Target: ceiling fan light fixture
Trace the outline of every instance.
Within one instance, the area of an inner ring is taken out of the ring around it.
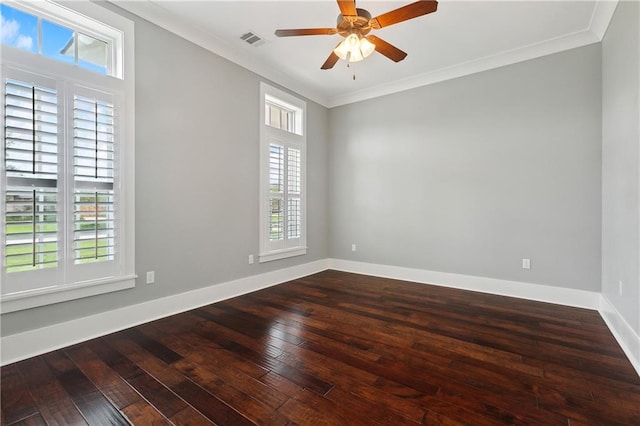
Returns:
[[[375,49],[375,45],[364,38],[360,37],[356,34],[352,33],[345,38],[334,50],[334,53],[341,59],[350,62],[356,62],[360,61],[371,54]]]

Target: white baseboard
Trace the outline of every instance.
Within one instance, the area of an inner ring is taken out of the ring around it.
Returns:
[[[601,294],[599,311],[606,324],[623,350],[636,371],[640,376],[640,337],[625,320],[605,296]]]
[[[507,280],[417,269],[336,259],[329,259],[329,268],[342,271],[435,285],[532,300],[570,306],[597,310],[600,306],[600,293],[589,291]]]
[[[140,324],[255,291],[325,270],[329,267],[327,259],[321,260],[235,280],[142,303],[25,332],[1,337],[0,342],[1,351],[0,358],[0,365],[4,365],[131,327]]]

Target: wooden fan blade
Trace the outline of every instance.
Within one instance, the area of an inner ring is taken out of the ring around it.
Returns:
[[[337,28],[309,28],[307,29],[279,29],[275,31],[275,35],[279,37],[301,36],[322,35],[332,35],[337,33]]]
[[[375,50],[395,62],[398,62],[404,59],[407,55],[407,53],[403,51],[383,40],[373,35],[370,35],[365,38],[375,45]]]
[[[377,29],[385,27],[434,12],[437,10],[438,2],[433,0],[421,0],[383,14],[370,20],[370,24],[373,28]]]
[[[333,68],[339,59],[339,57],[332,51],[328,58],[327,59],[321,67],[322,70],[327,70]]]
[[[338,5],[340,9],[342,17],[343,16],[357,16],[356,6],[355,4],[355,0],[337,0]]]

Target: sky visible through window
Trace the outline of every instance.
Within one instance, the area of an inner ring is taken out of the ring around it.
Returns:
[[[37,18],[33,16],[9,7],[0,3],[0,23],[2,43],[35,53],[37,53],[38,42],[37,33]]]
[[[2,44],[14,47],[57,60],[73,64],[75,61],[74,34],[73,30],[41,18],[41,25],[42,41],[39,47],[38,30],[38,17],[0,3],[0,18],[1,40]],[[84,68],[103,74],[107,74],[107,43],[83,34],[79,34],[78,65]]]

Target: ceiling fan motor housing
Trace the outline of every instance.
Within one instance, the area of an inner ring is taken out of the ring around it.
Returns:
[[[336,26],[339,34],[344,37],[346,37],[353,33],[364,36],[370,32],[372,28],[370,24],[371,14],[365,9],[356,8],[357,16],[348,16],[338,15]]]

